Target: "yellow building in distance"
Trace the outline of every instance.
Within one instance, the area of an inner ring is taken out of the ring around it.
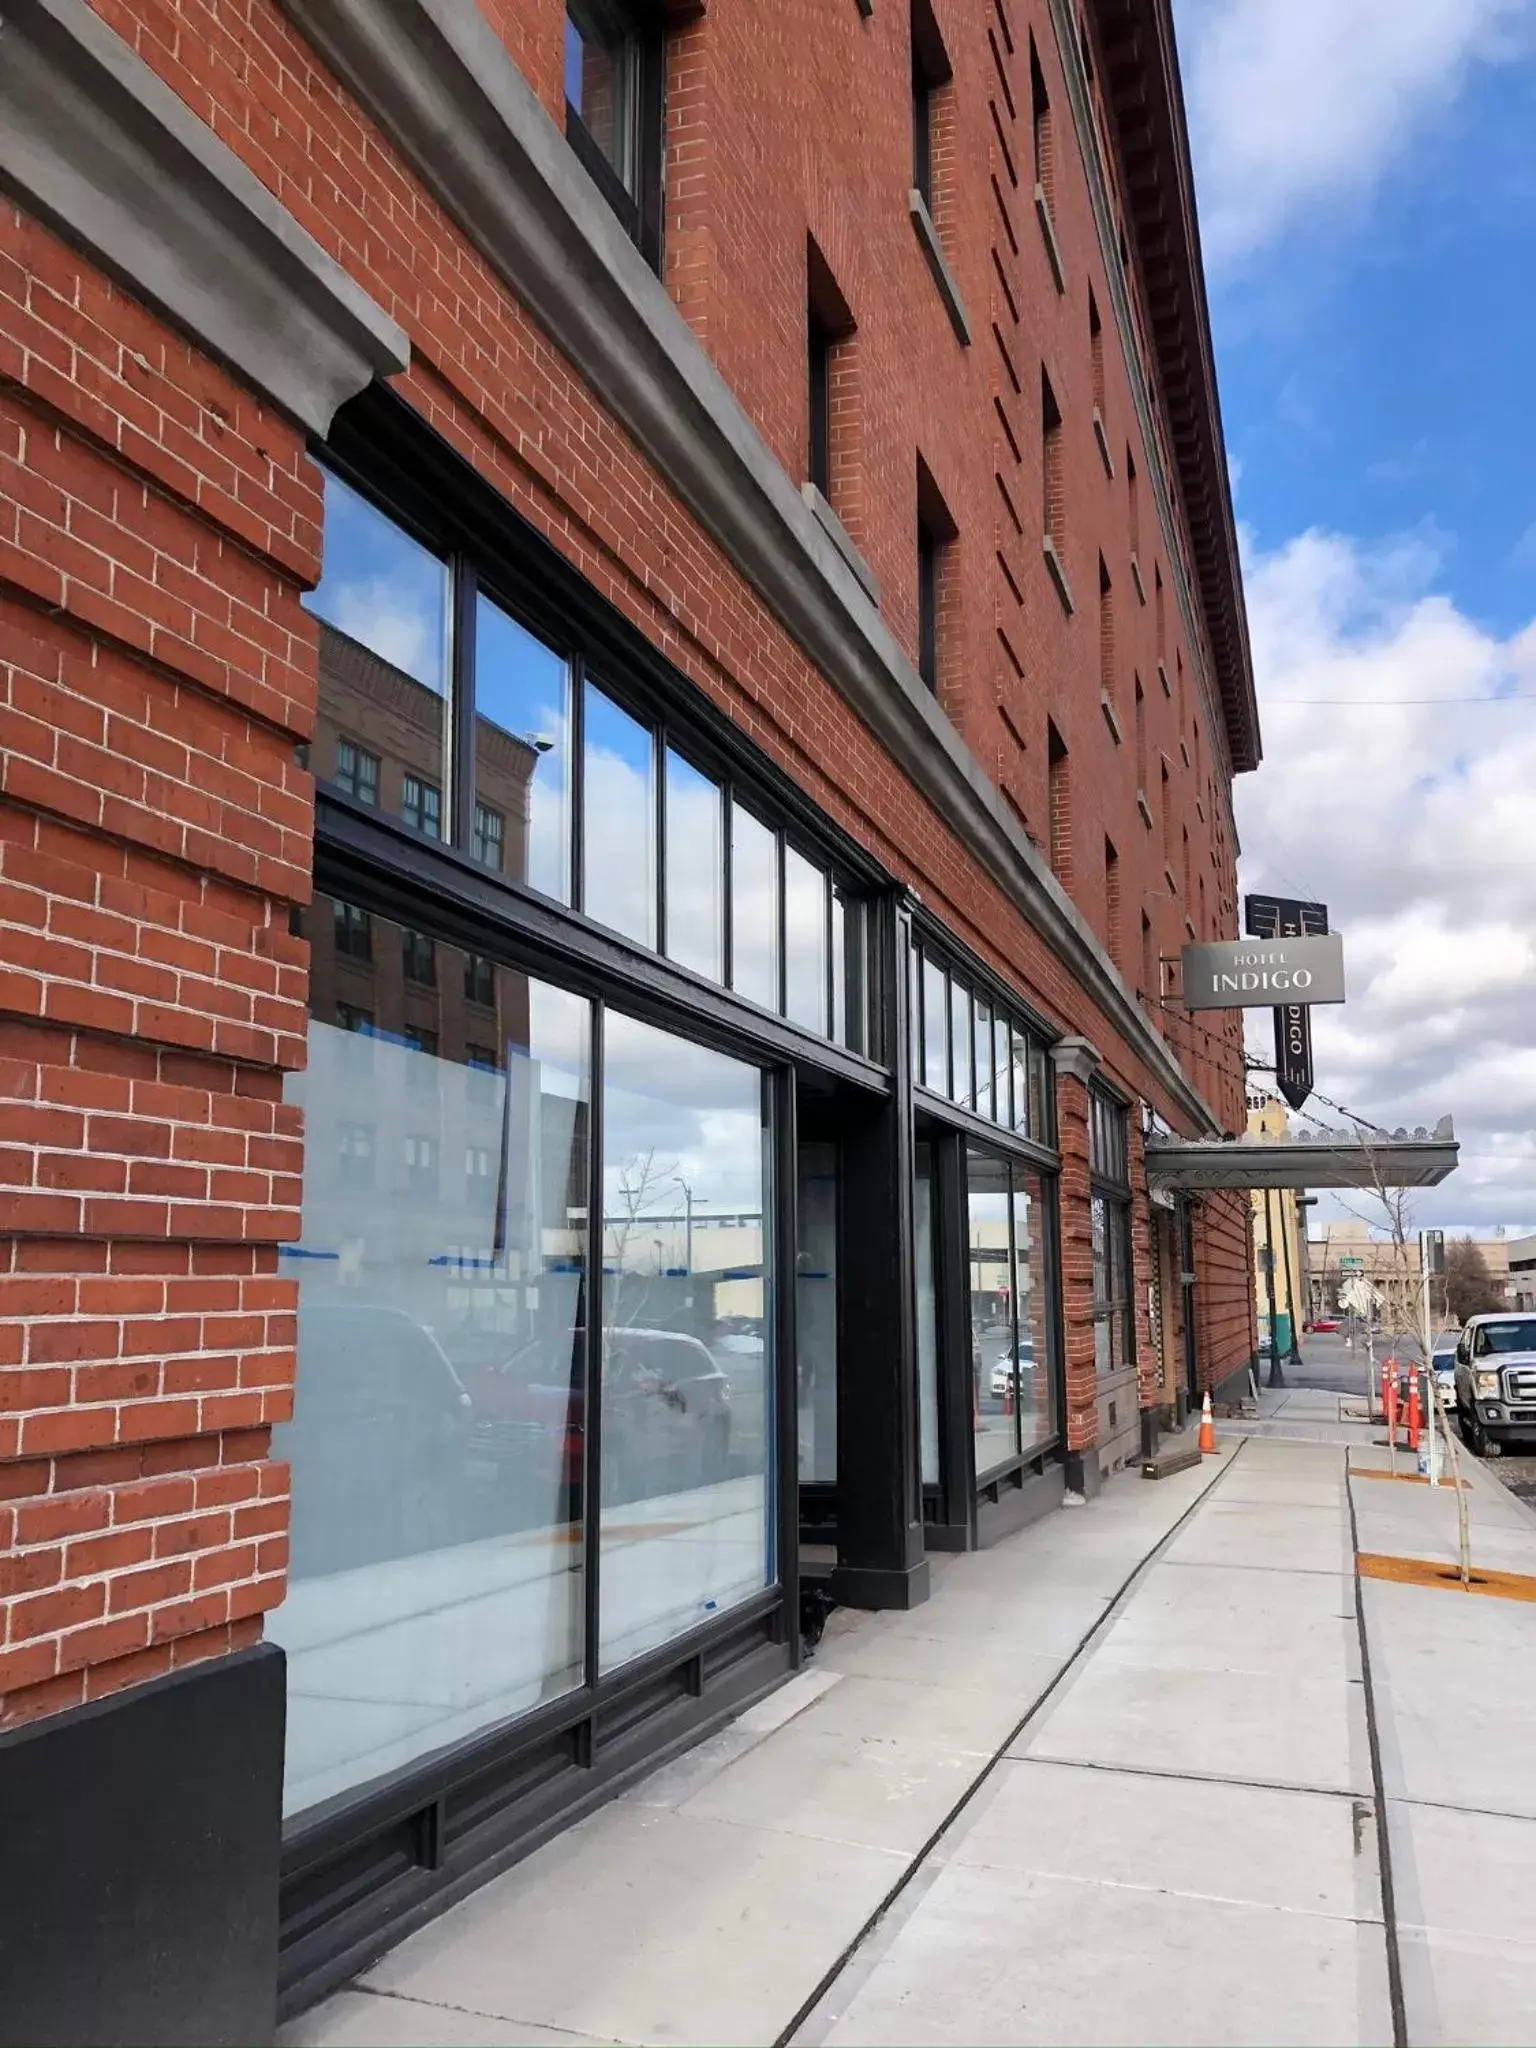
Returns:
[[[1302,1210],[1297,1191],[1290,1189],[1255,1189],[1250,1193],[1255,1304],[1261,1354],[1268,1354],[1273,1326],[1274,1349],[1283,1359],[1299,1344],[1300,1325],[1309,1318],[1305,1234],[1301,1227]],[[1277,1096],[1249,1097],[1246,1132],[1250,1139],[1278,1139],[1287,1136],[1290,1118],[1286,1106]]]

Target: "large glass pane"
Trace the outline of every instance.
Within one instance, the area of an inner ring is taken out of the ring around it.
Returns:
[[[1029,1059],[1030,1043],[1020,1031],[1013,1029],[1010,1034],[1010,1062],[1012,1070],[1014,1113],[1013,1128],[1021,1133],[1041,1140],[1041,1135],[1032,1122],[1031,1076]]]
[[[1005,1128],[1011,1128],[1013,1121],[1011,1093],[1012,1071],[1009,1027],[1005,1018],[999,1015],[994,1018],[993,1062],[996,1086],[995,1121]]]
[[[732,805],[732,986],[741,995],[767,1009],[779,1010],[780,917],[778,843],[776,835],[739,804]]]
[[[1015,1395],[1022,1449],[1027,1452],[1056,1435],[1050,1330],[1049,1233],[1042,1183],[1038,1174],[1015,1163],[1013,1170],[1013,1289],[1017,1328]]]
[[[477,601],[475,642],[476,790],[474,853],[484,863],[562,902],[569,902],[571,865],[569,709],[569,668],[565,658],[532,636],[482,594]]]
[[[1053,1073],[1048,1053],[1041,1045],[1031,1042],[1029,1050],[1029,1134],[1042,1145],[1054,1145],[1055,1139]]]
[[[449,573],[446,563],[426,550],[364,498],[327,470],[323,475],[323,573],[319,584],[303,601],[319,620],[319,702],[310,758],[315,774],[362,802],[382,809],[429,837],[444,836],[444,772],[449,666]]]
[[[971,1022],[971,1005],[969,992],[960,983],[952,981],[949,988],[952,1061],[951,1091],[954,1102],[968,1109],[975,1106],[975,1084]]]
[[[1017,1429],[1011,1380],[1014,1337],[1011,1303],[1010,1187],[1008,1163],[970,1147],[966,1152],[969,1292],[976,1472],[980,1478],[1016,1453]]]
[[[949,1064],[948,994],[945,972],[934,960],[925,956],[923,960],[923,991],[924,1083],[933,1092],[948,1096],[950,1089]]]
[[[608,1010],[604,1022],[603,1155],[602,1473],[600,1604],[601,1666],[610,1670],[748,1597],[772,1581],[773,1372],[763,1093],[759,1070]]]
[[[666,755],[666,854],[665,871],[666,949],[668,957],[718,983],[723,981],[724,832],[722,788],[669,748]]]
[[[934,1177],[931,1145],[921,1141],[916,1147],[914,1225],[916,1277],[916,1333],[919,1388],[921,1479],[926,1486],[939,1484],[938,1395],[938,1336],[934,1233]]]
[[[304,916],[312,953],[308,1067],[286,1081],[285,1099],[303,1110],[307,1136],[300,1244],[283,1248],[282,1267],[300,1282],[295,1419],[274,1431],[273,1454],[292,1463],[290,1592],[267,1631],[288,1653],[286,1801],[290,1811],[312,1808],[581,1684],[583,1673],[582,1477],[589,1005],[564,992],[436,943],[436,984],[406,980],[407,932],[374,915],[370,959],[336,953],[334,905],[321,896]],[[472,1013],[463,996],[472,982],[483,999]]]
[[[974,1005],[975,1106],[977,1113],[991,1120],[995,1097],[994,1087],[992,1021],[990,1009],[978,999]]]
[[[825,1037],[828,1026],[828,876],[788,845],[784,854],[786,1015],[792,1022]]]
[[[795,1274],[798,1357],[799,1475],[802,1482],[834,1483],[837,1475],[837,1190],[835,1145],[823,1142],[804,1142],[799,1146],[798,1175],[799,1236]]]
[[[1111,1309],[1113,1294],[1110,1242],[1110,1206],[1102,1196],[1093,1196],[1090,1204],[1095,1360],[1097,1371],[1108,1372],[1113,1364]]]
[[[869,913],[866,901],[833,884],[833,1038],[852,1051],[873,1055],[869,991]]]
[[[565,34],[564,77],[566,100],[625,187],[633,192],[635,181],[635,113],[637,49],[621,8],[609,0],[568,0]]]
[[[583,816],[584,909],[587,915],[645,946],[654,947],[656,940],[656,826],[654,736],[652,730],[628,715],[596,686],[588,683],[585,693]]]

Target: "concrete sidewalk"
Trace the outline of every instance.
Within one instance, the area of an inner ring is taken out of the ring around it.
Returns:
[[[1356,1556],[1454,1558],[1454,1496],[1349,1472],[1383,1460],[1367,1428],[1339,1420],[1337,1397],[1314,1395],[1330,1412],[1259,1416],[1199,1469],[1152,1484],[1132,1475],[989,1551],[941,1562],[931,1603],[907,1616],[835,1615],[808,1670],[740,1720],[444,1915],[285,2033],[285,2043],[744,2042],[1536,2042],[1536,1955],[1524,1902],[1536,1885],[1536,1614],[1517,1600],[1366,1579],[1357,1605]],[[1470,1498],[1478,1563],[1536,1574],[1536,1518],[1475,1469]]]

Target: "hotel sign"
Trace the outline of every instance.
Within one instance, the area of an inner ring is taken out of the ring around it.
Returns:
[[[1338,934],[1264,940],[1251,939],[1184,946],[1181,953],[1184,1006],[1189,1010],[1310,1005],[1345,1001],[1342,941]]]

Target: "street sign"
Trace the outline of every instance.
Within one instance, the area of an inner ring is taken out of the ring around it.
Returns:
[[[1351,1271],[1358,1272],[1363,1271],[1364,1262],[1362,1257],[1350,1255],[1345,1255],[1340,1257],[1337,1263],[1341,1271]]]
[[[1277,997],[1298,996],[1304,1004],[1342,1002],[1345,998],[1342,940],[1336,935],[1260,941],[1242,940],[1186,945],[1181,952],[1184,1005],[1190,1010],[1274,1006]]]
[[[1280,1091],[1293,1110],[1301,1110],[1314,1085],[1310,1022],[1307,1008],[1296,1003],[1275,1008],[1276,1078]],[[1320,936],[1328,933],[1328,915],[1326,905],[1290,899],[1249,896],[1245,898],[1245,923],[1250,934],[1256,937]]]

